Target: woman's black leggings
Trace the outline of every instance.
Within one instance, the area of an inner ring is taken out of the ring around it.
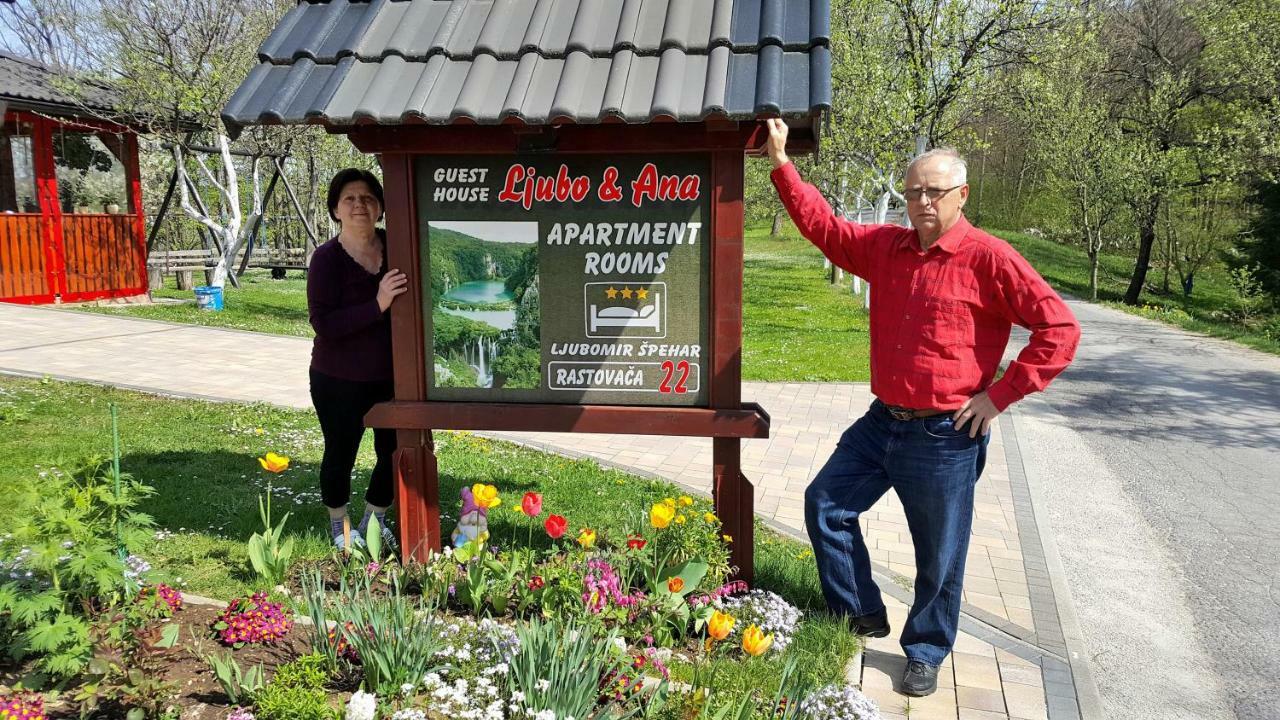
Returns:
[[[328,508],[340,508],[348,503],[351,490],[351,476],[358,450],[365,431],[363,417],[374,404],[392,399],[394,395],[393,383],[389,381],[365,382],[340,379],[310,370],[310,392],[324,438],[324,448],[320,471],[322,501]],[[376,462],[365,497],[369,504],[381,507],[389,506],[393,499],[392,457],[396,447],[396,435],[394,429],[374,429]]]

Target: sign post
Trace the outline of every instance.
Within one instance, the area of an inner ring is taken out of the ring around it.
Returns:
[[[741,403],[743,151],[763,141],[762,127],[733,124],[720,131],[674,127],[659,136],[653,128],[548,127],[541,133],[518,133],[509,128],[355,129],[350,135],[360,149],[380,154],[386,178],[389,264],[407,272],[411,289],[392,309],[396,397],[367,414],[368,426],[397,428],[400,448],[396,458],[403,545],[413,557],[441,547],[438,481],[432,429],[627,433],[713,437],[712,494],[740,579],[753,577],[753,487],[741,471],[740,439],[768,437],[769,417],[759,406]]]

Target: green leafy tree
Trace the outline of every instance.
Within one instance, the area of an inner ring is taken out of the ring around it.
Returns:
[[[1100,84],[1104,55],[1089,17],[1082,14],[1045,41],[1047,60],[1016,75],[1008,99],[1008,113],[1017,118],[1031,131],[1032,148],[1029,152],[1045,172],[1047,189],[1067,200],[1065,216],[1061,218],[1062,234],[1082,246],[1090,259],[1090,299],[1097,299],[1100,254],[1124,216],[1132,189],[1132,148],[1110,115],[1110,108]]]
[[[1181,190],[1212,183],[1237,182],[1246,177],[1272,174],[1278,156],[1275,132],[1280,115],[1276,98],[1280,61],[1274,29],[1280,16],[1276,3],[1263,0],[1241,3],[1223,1],[1140,0],[1107,4],[1103,9],[1101,39],[1108,56],[1103,72],[1112,116],[1136,148],[1131,160],[1139,184],[1131,200],[1138,238],[1136,264],[1123,300],[1136,305],[1147,280],[1164,206]]]

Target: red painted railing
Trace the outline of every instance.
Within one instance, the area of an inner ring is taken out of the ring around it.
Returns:
[[[0,214],[0,299],[31,302],[47,302],[53,299],[54,289],[51,285],[50,267],[40,214],[14,213]]]

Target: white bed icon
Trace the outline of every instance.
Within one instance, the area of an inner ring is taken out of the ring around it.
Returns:
[[[664,323],[665,309],[662,297],[665,293],[665,283],[588,283],[584,288],[584,294],[587,305],[586,309],[587,333],[588,337],[614,337],[626,334],[631,337],[665,337]],[[591,301],[592,290],[601,286],[609,286],[611,290],[621,286],[629,288],[634,285],[650,288],[644,294],[646,302],[637,300],[635,305],[617,304],[604,305]],[[647,330],[651,333],[634,334],[635,330]]]

